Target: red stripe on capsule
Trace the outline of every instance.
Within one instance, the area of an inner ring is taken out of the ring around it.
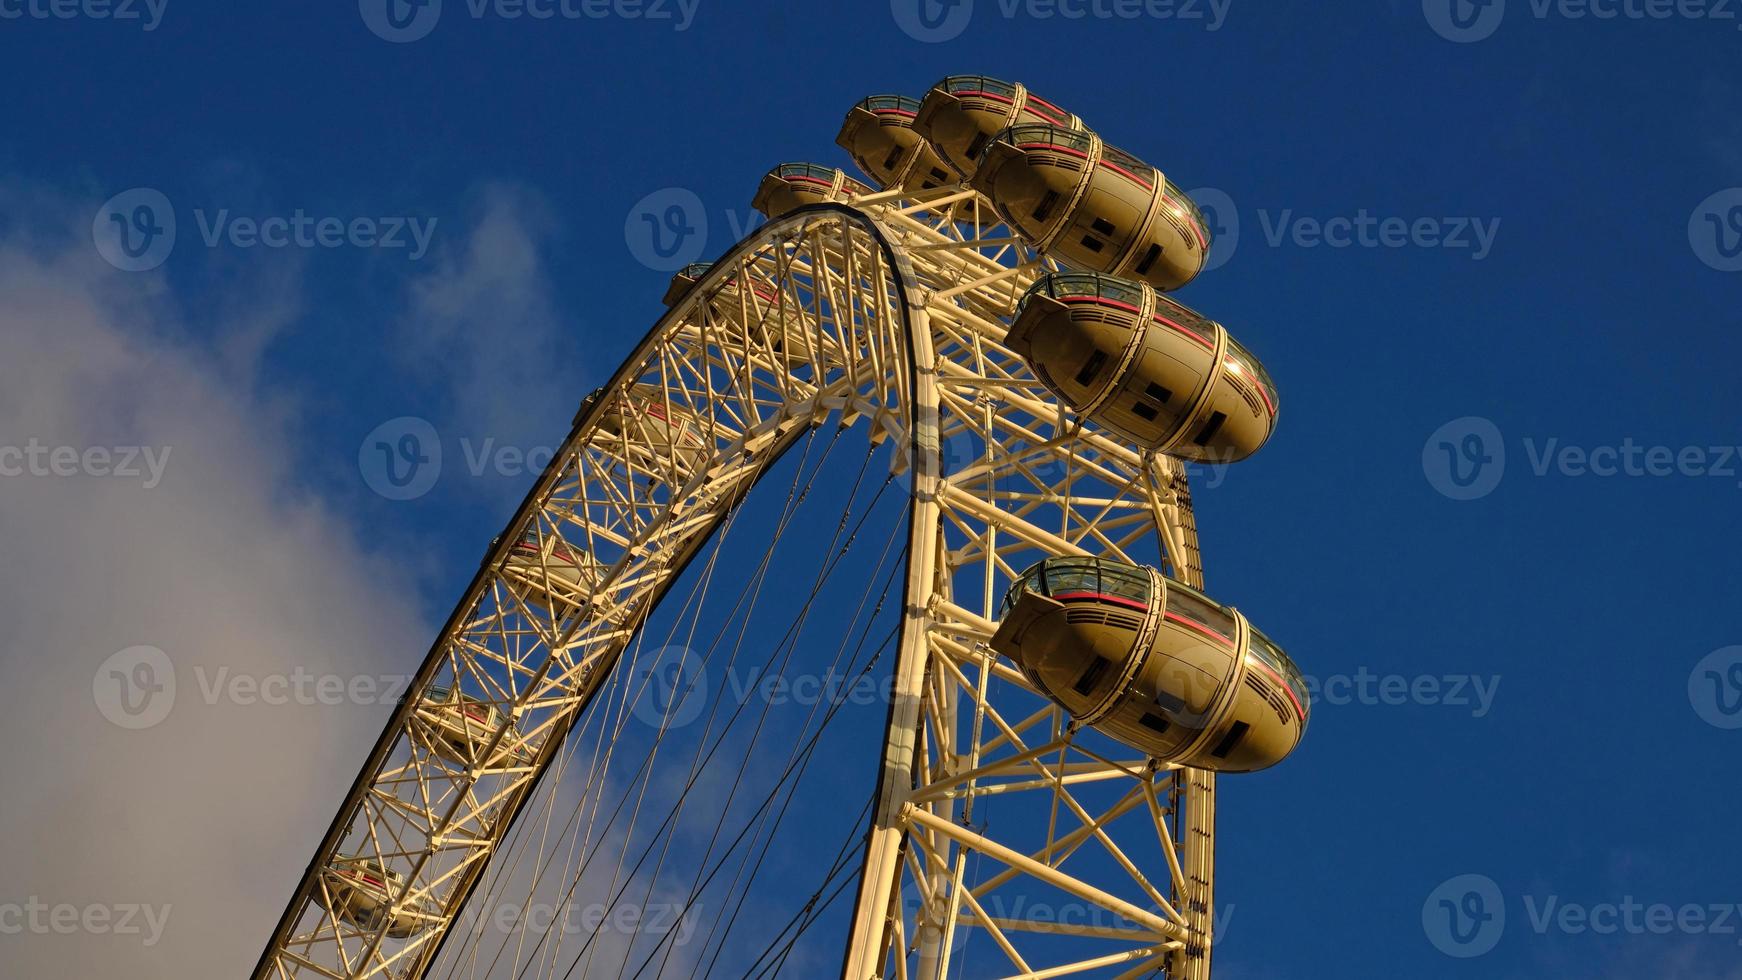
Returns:
[[[1099,592],[1084,591],[1057,594],[1051,597],[1061,602],[1069,600],[1094,600],[1107,602],[1125,606],[1147,612],[1148,606],[1142,602],[1124,597]]]
[[[987,91],[981,90],[973,90],[971,91],[955,92],[950,94],[954,94],[957,98],[980,97],[1008,104],[1013,101],[1010,97]]]
[[[1213,350],[1215,346],[1212,342],[1193,331],[1173,321],[1159,315],[1153,315],[1153,319],[1166,325],[1190,337],[1206,347]]]
[[[1203,625],[1171,612],[1165,612],[1163,618],[1184,625],[1214,639],[1225,646],[1234,647],[1234,641]]]
[[[1041,149],[1050,150],[1078,157],[1087,160],[1086,152],[1054,143],[1038,142],[1030,142],[1016,145],[1018,149]]]
[[[1125,176],[1139,184],[1146,190],[1153,190],[1154,185],[1153,183],[1118,165],[1102,160],[1100,165]]]
[[[1138,307],[1110,298],[1084,295],[1059,297],[1062,302],[1069,303],[1091,303],[1110,306],[1133,312],[1140,312]]]

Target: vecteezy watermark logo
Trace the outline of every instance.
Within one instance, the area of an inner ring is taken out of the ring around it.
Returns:
[[[617,19],[655,22],[670,21],[674,31],[683,32],[693,25],[700,0],[464,0],[465,11],[475,22],[490,17],[504,21],[529,20],[537,22]],[[379,37],[394,43],[409,43],[429,36],[441,18],[443,0],[359,0],[359,9],[366,26]]]
[[[205,247],[334,249],[344,247],[384,250],[404,250],[412,262],[426,256],[439,219],[408,216],[362,217],[315,216],[298,209],[288,215],[236,216],[226,207],[211,211],[199,207],[192,212]],[[100,208],[93,222],[93,240],[100,255],[114,267],[130,273],[155,269],[167,259],[177,240],[176,213],[166,196],[152,188],[136,188],[113,197]]]
[[[677,947],[685,946],[692,937],[705,908],[702,904],[655,903],[643,906],[629,902],[587,903],[565,901],[559,904],[533,902],[524,905],[509,903],[468,903],[458,918],[470,930],[479,931],[487,927],[504,934],[542,936],[554,931],[563,937],[590,936],[600,933],[634,936],[670,937],[669,943]]]
[[[1225,22],[1233,0],[995,0],[998,15],[1007,20],[1022,18],[1038,21],[1067,20],[1137,20],[1199,22],[1208,33],[1219,30]],[[897,25],[913,39],[926,43],[937,43],[955,39],[966,29],[973,15],[973,0],[891,0],[891,10]]]
[[[1049,486],[1067,478],[1073,467],[1107,465],[1116,471],[1126,464],[1118,459],[1106,459],[1092,447],[1078,448],[1068,455],[1046,447],[1030,446],[1024,451],[997,454],[993,472],[1003,475],[1016,471],[1039,487]],[[985,440],[978,432],[957,428],[941,440],[938,461],[939,475],[954,482],[985,480]],[[1220,488],[1238,468],[1228,462],[1180,460],[1194,490]],[[907,451],[893,453],[890,459],[891,472],[899,474],[911,469]],[[996,413],[1003,410],[1004,401],[981,394],[981,404],[989,406]],[[963,476],[968,467],[976,468],[975,476]]]
[[[1523,919],[1519,919],[1538,937],[1555,932],[1567,936],[1670,935],[1734,937],[1742,923],[1742,907],[1734,903],[1646,903],[1626,894],[1620,901],[1584,902],[1564,900],[1560,894],[1536,895],[1522,895]],[[1508,919],[1505,897],[1492,879],[1479,875],[1464,875],[1445,882],[1429,896],[1423,908],[1423,927],[1431,943],[1445,955],[1465,960],[1491,953],[1506,933]]]
[[[1486,718],[1493,709],[1503,678],[1499,675],[1456,674],[1411,676],[1375,673],[1362,664],[1354,674],[1306,675],[1303,680],[1313,707],[1358,705],[1399,707],[1409,705],[1428,707],[1468,708],[1473,719]]]
[[[1742,729],[1742,646],[1728,646],[1715,651],[1702,660],[1689,676],[1689,698],[1695,710],[1703,720],[1717,728],[1729,730]]]
[[[98,252],[109,264],[122,271],[139,272],[158,268],[168,257],[176,241],[176,217],[171,203],[163,193],[153,188],[141,187],[118,193],[99,208],[92,225],[93,241]]]
[[[378,494],[386,499],[399,501],[415,499],[427,493],[439,478],[442,466],[442,447],[435,428],[426,420],[413,416],[402,416],[382,423],[365,436],[359,448],[358,464],[365,483]]]
[[[1722,272],[1742,272],[1742,186],[1719,191],[1706,198],[1694,211],[1689,221],[1688,229],[1689,239],[1695,253],[1709,267]]]
[[[1628,437],[1614,444],[1588,446],[1563,443],[1557,436],[1539,440],[1526,436],[1520,441],[1532,475],[1540,478],[1554,474],[1569,478],[1651,478],[1684,477],[1733,479],[1742,488],[1737,462],[1742,459],[1742,445],[1647,445]],[[1494,491],[1503,473],[1508,455],[1498,429],[1487,419],[1471,416],[1449,422],[1430,436],[1423,449],[1422,464],[1430,483],[1445,496],[1457,500],[1476,499]]]
[[[1430,26],[1443,38],[1458,43],[1470,43],[1486,39],[1497,31],[1505,15],[1506,0],[1423,0],[1423,11]]]
[[[152,32],[160,25],[169,0],[0,0],[0,20],[32,19],[37,20],[66,20],[81,19],[138,22],[145,33]]]
[[[1391,249],[1414,248],[1469,252],[1472,261],[1481,261],[1491,254],[1502,219],[1458,216],[1405,218],[1400,216],[1380,217],[1362,207],[1352,216],[1335,216],[1324,219],[1299,215],[1290,207],[1276,213],[1266,210],[1258,211],[1263,233],[1270,247],[1279,247],[1286,242],[1302,249],[1386,248]]]
[[[1430,942],[1446,956],[1463,959],[1483,956],[1495,948],[1505,934],[1506,914],[1504,898],[1497,884],[1486,876],[1470,874],[1457,877],[1444,882],[1429,895],[1422,909],[1423,928]]]
[[[1218,188],[1204,187],[1188,192],[1187,196],[1195,203],[1203,216],[1211,239],[1211,246],[1202,272],[1212,271],[1226,264],[1238,248],[1240,236],[1240,220],[1238,210],[1231,196]]]
[[[1528,15],[1539,22],[1553,18],[1567,21],[1596,20],[1600,21],[1689,20],[1707,20],[1717,22],[1736,22],[1737,11],[1730,0],[1528,0]],[[1438,34],[1451,41],[1465,43],[1480,41],[1492,36],[1498,30],[1505,15],[1506,0],[1423,0],[1423,8],[1428,22]]]
[[[477,480],[491,476],[514,479],[543,473],[561,449],[560,444],[522,446],[500,442],[492,435],[476,439],[464,435],[457,439],[458,456],[453,454],[453,445],[444,446],[440,434],[429,422],[414,416],[403,416],[384,423],[372,430],[359,447],[359,469],[367,485],[388,499],[406,500],[427,494],[447,469],[444,464],[458,459],[462,472]],[[0,465],[4,460],[4,448],[0,446]]]
[[[94,700],[101,714],[112,723],[122,728],[133,730],[150,728],[162,722],[170,713],[176,698],[176,677],[173,665],[165,652],[155,647],[142,645],[127,648],[113,654],[100,665],[93,677],[92,687]]]
[[[384,705],[398,704],[410,686],[412,676],[401,674],[349,674],[317,673],[300,664],[286,672],[264,673],[237,672],[227,663],[213,669],[197,664],[192,667],[193,685],[183,688],[208,707],[224,704],[246,707]],[[93,678],[93,693],[100,712],[115,725],[132,730],[148,728],[163,722],[177,702],[177,672],[167,654],[155,647],[141,646],[120,651],[101,664]]]
[[[442,0],[359,0],[359,11],[367,27],[380,38],[395,43],[407,43],[423,39],[434,29],[440,18],[442,10]]]
[[[0,935],[12,936],[20,934],[74,936],[140,936],[144,947],[155,947],[161,940],[172,906],[131,903],[76,905],[69,903],[52,904],[32,894],[24,902],[0,902]]]
[[[675,271],[695,261],[702,255],[708,239],[708,219],[705,207],[697,194],[685,188],[667,187],[646,195],[629,210],[624,227],[625,240],[632,255],[645,266],[656,271]]]
[[[1504,442],[1496,425],[1484,417],[1468,416],[1446,423],[1429,436],[1422,450],[1422,466],[1429,483],[1442,494],[1454,500],[1470,500],[1488,496],[1499,484],[1505,472],[1506,456]]]
[[[49,445],[33,437],[23,445],[0,445],[0,477],[18,477],[22,476],[67,478],[82,476],[103,478],[142,479],[143,489],[152,489],[161,484],[173,446],[91,446]]]
[[[706,666],[701,657],[684,646],[672,645],[641,655],[630,677],[630,691],[635,700],[631,710],[636,719],[652,727],[674,730],[692,723],[702,712],[708,689]]]
[[[898,27],[910,37],[923,43],[939,43],[951,40],[961,35],[972,19],[974,0],[890,0],[891,12]]]
[[[315,217],[298,208],[291,215],[275,215],[263,217],[233,216],[226,207],[211,214],[201,207],[193,212],[204,244],[210,249],[225,244],[238,249],[261,247],[280,249],[293,247],[305,249],[350,247],[385,250],[409,249],[407,258],[414,262],[422,259],[427,253],[439,219],[398,216],[341,218],[336,216]]]

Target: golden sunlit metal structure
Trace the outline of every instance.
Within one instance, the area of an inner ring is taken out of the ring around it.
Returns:
[[[1030,246],[981,192],[962,182],[879,191],[821,169],[793,196],[782,181],[811,174],[799,167],[770,174],[762,197],[780,197],[778,215],[667,295],[668,309],[607,384],[584,403],[571,432],[482,563],[321,843],[253,975],[257,980],[423,977],[534,788],[656,604],[762,473],[806,432],[827,422],[864,427],[873,443],[890,443],[909,490],[905,594],[882,759],[841,968],[847,980],[943,979],[970,932],[1009,963],[976,962],[972,975],[1209,978],[1213,938],[1216,773],[1159,762],[1079,723],[990,647],[1007,590],[1029,566],[1050,557],[1091,555],[1158,568],[1167,577],[1201,589],[1202,568],[1186,472],[1179,459],[1137,446],[1075,413],[1005,341],[1022,297],[1058,264]],[[369,904],[332,892],[336,866],[381,870]],[[1049,894],[1084,914],[1067,918],[1006,897]],[[976,824],[976,805],[991,798],[1023,818]],[[895,159],[889,174],[915,170]]]

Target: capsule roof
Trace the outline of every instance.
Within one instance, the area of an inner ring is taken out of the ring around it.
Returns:
[[[922,104],[917,100],[903,95],[875,95],[862,100],[849,111],[836,138],[837,144],[847,151],[859,169],[885,190],[900,188],[912,192],[931,189],[955,183],[957,178],[952,169],[914,126]]]
[[[838,169],[817,164],[800,162],[781,164],[772,169],[762,178],[752,203],[753,207],[771,219],[779,217],[799,207],[874,193],[871,188]]]
[[[1020,92],[1023,98],[1023,109],[1052,123],[1063,126],[1076,119],[1074,115],[1018,84],[1004,81],[983,75],[948,75],[934,87],[954,96],[983,95],[1007,102],[1014,101]]]
[[[1124,604],[1147,610],[1153,597],[1151,577],[1144,567],[1099,557],[1073,557],[1050,557],[1031,566],[1018,576],[1006,592],[999,609],[1000,619],[1026,590],[1054,598],[1074,594],[1093,594]]]
[[[933,145],[944,162],[963,176],[971,176],[977,168],[980,151],[998,131],[1012,124],[1023,122],[1042,122],[1069,128],[1082,128],[1082,120],[1052,103],[1033,94],[1022,85],[981,75],[954,75],[945,78],[933,86],[922,102],[914,123],[915,129]]]
[[[1156,168],[1136,156],[1113,145],[1100,141],[1098,163],[1149,191],[1159,181],[1163,191],[1163,204],[1177,217],[1186,221],[1206,253],[1212,243],[1210,226],[1199,207],[1182,188]],[[1025,123],[1013,125],[998,135],[997,140],[1010,143],[1022,149],[1048,148],[1088,158],[1099,138],[1092,132],[1050,124]]]
[[[916,115],[921,105],[920,100],[902,95],[873,95],[858,102],[856,107],[880,114],[890,113],[909,117]]]

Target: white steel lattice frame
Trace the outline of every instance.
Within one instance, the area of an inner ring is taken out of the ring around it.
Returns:
[[[609,384],[583,406],[570,435],[489,553],[374,750],[308,869],[254,974],[255,979],[421,977],[561,744],[659,599],[768,465],[814,425],[866,421],[874,442],[891,441],[910,488],[907,578],[900,641],[876,801],[842,965],[849,980],[947,976],[970,930],[989,938],[1008,967],[974,965],[1015,977],[1152,976],[1208,980],[1212,935],[1215,775],[1157,764],[1073,724],[987,648],[1002,591],[1025,565],[1051,555],[1100,554],[1160,565],[1167,574],[1201,586],[1201,569],[1185,469],[1173,458],[1142,455],[1062,408],[1002,340],[1019,297],[1052,264],[1022,245],[977,193],[958,185],[912,195],[886,192],[804,209],[767,224],[737,245],[655,326]],[[365,929],[326,910],[322,870],[340,853],[373,857],[403,876],[391,908],[423,923],[411,938],[389,939],[387,917]],[[547,573],[548,601],[528,602],[527,573],[508,574],[510,547],[526,532],[590,554],[600,569],[587,594],[574,594]],[[435,751],[422,710],[436,687],[450,687],[499,708],[500,725],[457,762]],[[698,467],[638,420],[613,428],[635,383],[659,387],[666,418],[695,414],[709,459]],[[1100,919],[1073,924],[1001,908],[1002,893],[1049,888]],[[1029,808],[1045,833],[1017,826],[1007,836],[973,824],[977,800]],[[1161,854],[1144,868],[1132,841]]]

